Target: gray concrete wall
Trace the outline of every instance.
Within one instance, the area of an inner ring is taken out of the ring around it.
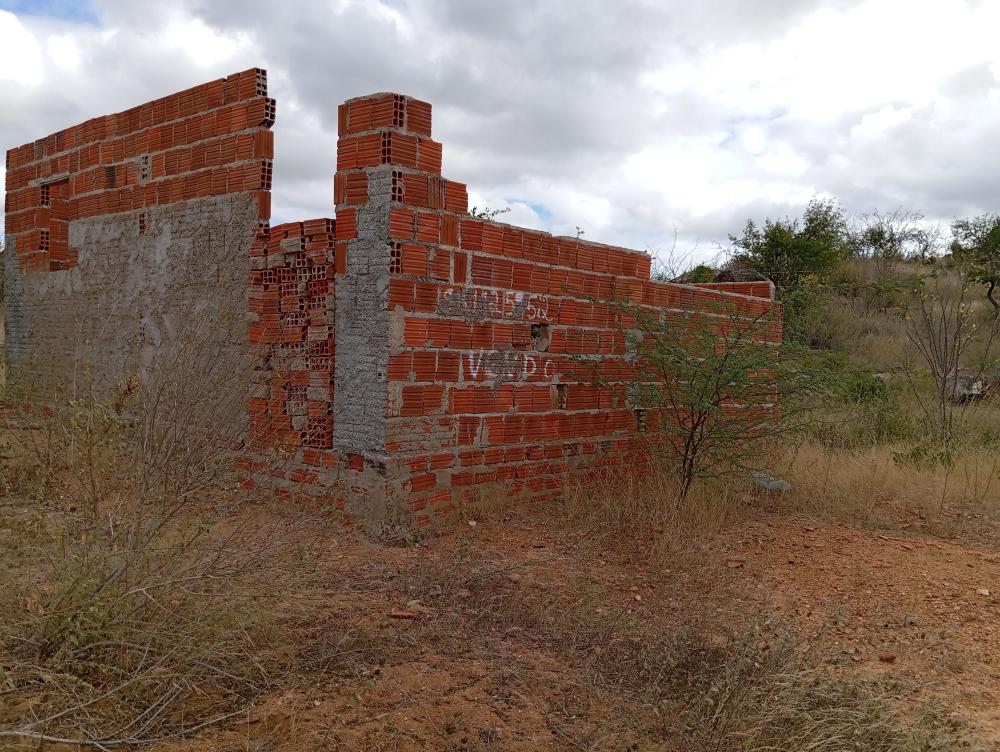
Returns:
[[[249,376],[245,316],[249,249],[258,220],[252,193],[238,193],[74,221],[70,226],[70,245],[79,249],[79,266],[61,271],[26,271],[19,268],[12,239],[8,238],[8,263],[4,264],[6,354],[10,375],[29,387],[61,384],[78,390],[93,387],[106,390],[133,377],[147,382],[166,377],[186,380],[194,390],[228,369],[242,401]]]
[[[385,453],[388,388],[389,323],[388,296],[391,249],[389,243],[389,211],[392,188],[392,169],[388,166],[371,170],[368,175],[368,203],[359,208],[357,237],[348,242],[346,274],[336,277],[336,342],[334,412],[334,447],[360,453]]]

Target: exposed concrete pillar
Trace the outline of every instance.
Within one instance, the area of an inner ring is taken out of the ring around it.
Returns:
[[[390,343],[389,285],[393,256],[390,226],[391,206],[399,197],[403,172],[417,169],[420,143],[430,143],[430,104],[388,92],[351,100],[340,106],[337,173],[335,179],[335,194],[339,266],[336,277],[336,342],[334,412],[334,447],[363,454],[386,453],[386,422],[389,396],[387,375]],[[432,144],[436,154],[440,155],[440,145]]]
[[[343,272],[336,275],[335,301],[337,312],[335,323],[336,342],[334,408],[334,446],[361,454],[385,452],[387,401],[387,379],[389,332],[388,292],[390,259],[389,218],[391,183],[391,166],[378,166],[366,171],[368,194],[367,203],[355,208],[337,207],[338,238],[342,224],[351,224],[350,215],[355,214],[356,236],[346,241],[346,256]]]

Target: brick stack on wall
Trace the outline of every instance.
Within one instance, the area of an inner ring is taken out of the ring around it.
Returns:
[[[246,350],[246,328],[240,312],[245,306],[249,244],[269,220],[275,102],[267,97],[266,72],[255,68],[117,113],[95,118],[7,152],[5,234],[12,261],[6,265],[8,364],[28,378],[62,378],[67,372],[90,370],[98,381],[109,382],[152,369],[165,341],[178,334],[201,312],[216,319],[218,346],[233,355]]]
[[[647,254],[470,217],[466,185],[442,177],[442,145],[432,138],[430,104],[389,92],[350,100],[340,107],[334,190],[336,218],[268,226],[274,104],[267,96],[264,72],[255,69],[61,132],[8,153],[7,239],[18,263],[7,265],[8,359],[21,367],[41,353],[56,353],[64,364],[80,361],[80,334],[104,357],[90,361],[110,381],[144,368],[193,320],[202,329],[238,313],[238,327],[219,336],[219,353],[245,357],[253,365],[244,387],[250,432],[241,464],[247,484],[341,508],[349,518],[381,526],[417,526],[497,494],[528,500],[557,495],[568,481],[591,479],[613,463],[634,462],[656,422],[630,404],[629,395],[637,376],[620,317],[622,300],[666,315],[709,315],[721,303],[751,316],[779,307],[768,282],[686,285],[652,281]]]

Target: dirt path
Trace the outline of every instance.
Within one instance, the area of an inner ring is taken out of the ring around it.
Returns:
[[[344,750],[623,750],[643,736],[614,713],[615,694],[580,681],[588,670],[588,657],[570,666],[559,642],[573,639],[572,632],[551,633],[551,622],[531,621],[538,611],[624,618],[651,634],[683,616],[692,592],[703,593],[720,620],[767,604],[813,645],[817,663],[846,678],[880,679],[893,688],[901,705],[918,715],[929,703],[957,710],[974,750],[1000,750],[1000,666],[997,661],[1000,555],[988,547],[858,529],[828,521],[767,517],[730,530],[700,551],[705,566],[692,576],[686,564],[651,566],[623,553],[555,532],[549,523],[536,519],[486,523],[436,538],[416,548],[384,548],[347,535],[336,538],[337,555],[324,563],[330,585],[348,589],[329,607],[338,614],[332,631],[350,625],[346,653],[318,676],[305,677],[258,708],[239,727],[163,749]],[[641,750],[670,749],[642,742]],[[526,598],[534,610],[522,609]]]
[[[776,605],[803,634],[815,636],[826,661],[842,672],[896,678],[911,691],[910,702],[936,698],[961,708],[987,749],[1000,749],[1000,554],[995,547],[856,529],[835,523],[774,518],[746,526],[728,537],[728,546],[748,577],[764,585]]]

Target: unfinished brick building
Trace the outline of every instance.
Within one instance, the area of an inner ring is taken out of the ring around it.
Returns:
[[[638,252],[501,224],[468,215],[466,186],[441,177],[442,145],[432,139],[430,104],[388,92],[350,100],[341,106],[334,187],[335,218],[269,226],[275,107],[262,70],[251,70],[53,134],[7,153],[7,359],[21,373],[65,379],[85,367],[108,383],[149,371],[157,351],[182,335],[193,305],[200,319],[220,320],[238,311],[238,325],[219,327],[215,343],[222,354],[248,354],[254,361],[247,380],[249,430],[241,466],[255,484],[334,502],[353,516],[407,525],[476,501],[488,489],[533,499],[558,493],[568,479],[584,477],[634,451],[646,426],[626,399],[633,368],[612,300],[676,311],[700,311],[722,300],[753,315],[775,307],[770,283],[695,286],[651,281],[649,255]],[[601,386],[578,374],[581,355],[600,365]],[[281,446],[283,461],[276,465],[268,448]]]

